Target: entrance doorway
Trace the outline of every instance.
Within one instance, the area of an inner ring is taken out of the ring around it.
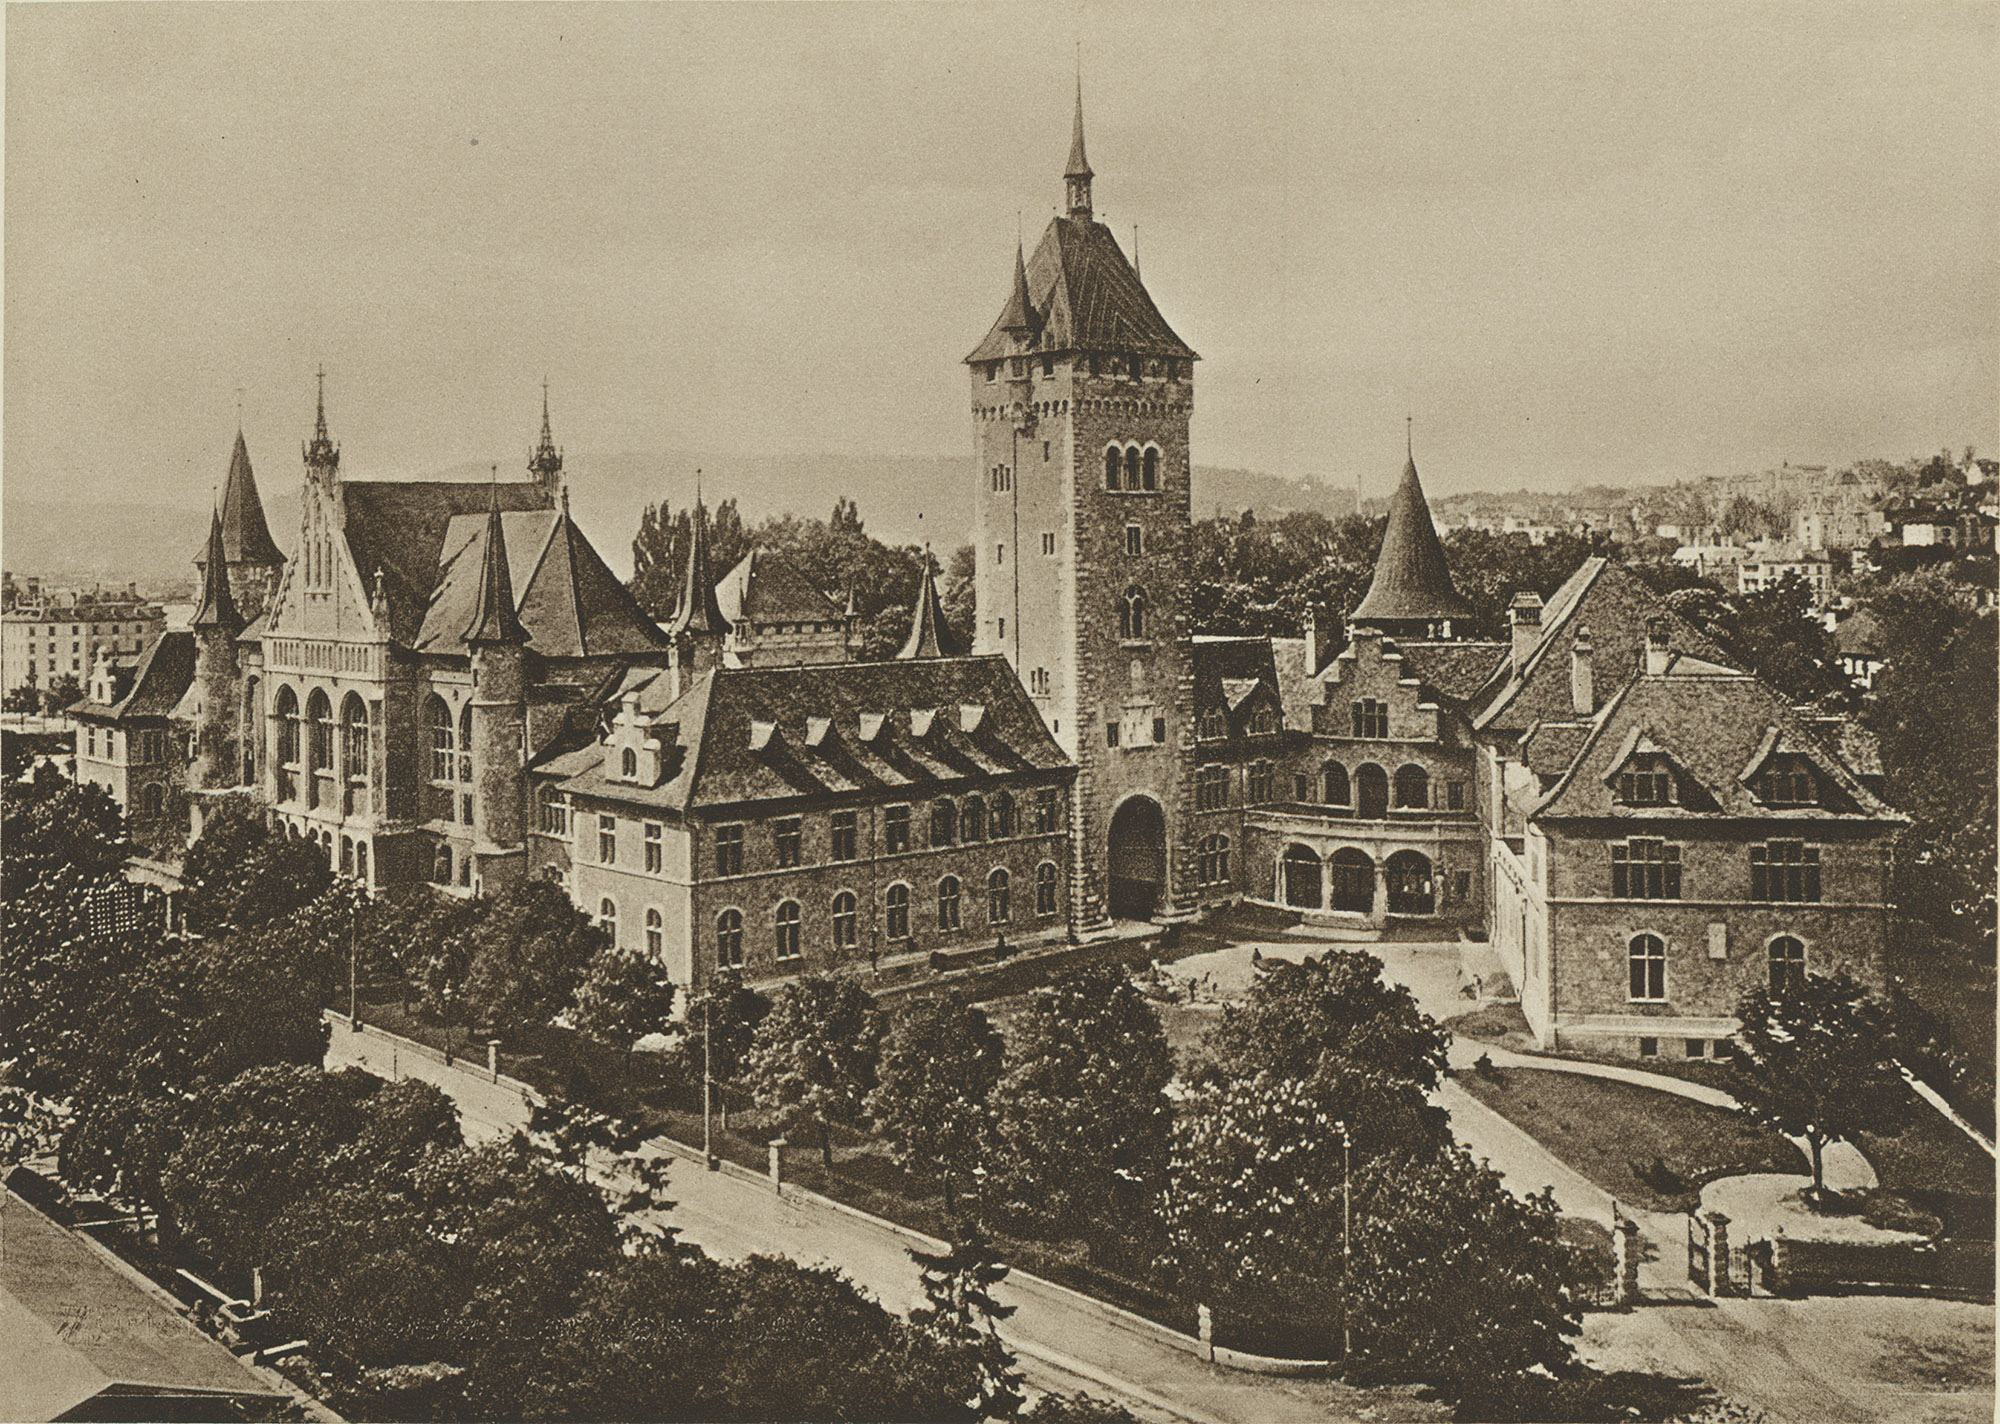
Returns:
[[[1435,891],[1431,862],[1417,851],[1405,850],[1393,854],[1386,863],[1387,911],[1393,915],[1432,915],[1435,911]]]
[[[1123,803],[1114,814],[1109,831],[1107,864],[1109,911],[1114,918],[1149,919],[1158,909],[1166,886],[1167,864],[1164,816],[1159,804],[1146,796],[1136,796]]]
[[[1287,847],[1283,856],[1284,895],[1287,906],[1317,910],[1322,905],[1322,869],[1318,854],[1306,846],[1294,844]]]
[[[1331,861],[1330,908],[1337,911],[1366,914],[1373,910],[1375,882],[1375,867],[1371,858],[1363,851],[1349,847],[1336,852]]]

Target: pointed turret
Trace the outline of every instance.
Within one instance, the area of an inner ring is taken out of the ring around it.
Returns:
[[[545,380],[542,419],[539,443],[529,456],[528,468],[535,481],[544,491],[552,494],[561,484],[563,462],[561,453],[553,443],[548,400],[548,386]]]
[[[318,388],[315,433],[313,439],[303,446],[303,456],[309,472],[331,476],[337,475],[339,456],[338,446],[329,439],[324,402],[324,367],[317,372]]]
[[[1391,502],[1371,587],[1351,617],[1352,624],[1368,626],[1393,636],[1453,636],[1454,629],[1460,637],[1469,632],[1475,615],[1466,600],[1457,592],[1419,480],[1412,448]]]
[[[243,433],[239,428],[232,453],[222,502],[221,515],[224,548],[230,564],[282,565],[284,558],[270,534]]]
[[[519,620],[512,590],[496,484],[492,489],[474,613],[464,635],[467,643],[526,643],[527,635]]]
[[[245,624],[230,591],[229,565],[221,513],[214,511],[203,561],[203,599],[190,624],[195,629],[224,628],[231,632],[240,631]],[[238,449],[242,449],[240,435]]]
[[[965,651],[946,624],[929,559],[927,553],[922,580],[915,604],[910,634],[897,656],[907,660],[963,656]]]
[[[1086,158],[1080,75],[1079,69],[1076,87],[1072,143],[1065,174],[1069,216],[1074,219],[1091,220],[1092,214],[1091,181],[1094,175]]]
[[[1016,260],[1010,297],[999,322],[1002,329],[1018,335],[1024,335],[1032,330],[1035,324],[1033,303],[1029,293],[1023,247],[1017,238]]]
[[[691,520],[691,543],[682,598],[668,631],[677,637],[690,636],[720,637],[729,630],[729,624],[721,612],[715,596],[715,580],[711,569],[705,512],[698,494]]]

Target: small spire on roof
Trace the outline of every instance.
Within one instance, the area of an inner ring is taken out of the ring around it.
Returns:
[[[1016,333],[1024,333],[1032,330],[1034,325],[1034,308],[1026,280],[1023,248],[1017,238],[1017,249],[1010,295],[1000,321],[1001,329]]]
[[[489,510],[474,614],[464,634],[467,643],[525,643],[529,637],[519,621],[512,588],[497,490],[497,468],[493,467],[495,481],[489,484]]]
[[[910,660],[962,656],[965,651],[946,624],[933,573],[933,562],[928,544],[925,550],[923,573],[913,612],[911,631],[898,655],[899,659]]]
[[[706,518],[700,491],[700,469],[696,473],[696,500],[691,519],[691,539],[682,599],[668,632],[676,635],[721,637],[731,626],[721,612],[715,593],[715,580],[711,570]]]
[[[212,509],[212,521],[204,558],[202,603],[191,621],[193,628],[225,627],[233,631],[242,628],[245,622],[233,598],[228,582],[228,561],[224,540],[220,506]]]
[[[311,468],[328,471],[334,470],[338,464],[338,448],[329,438],[324,405],[324,368],[322,363],[317,372],[318,387],[315,432],[311,441],[304,448],[305,463]]]
[[[1072,143],[1065,174],[1069,217],[1088,221],[1092,217],[1091,200],[1091,180],[1094,176],[1086,156],[1081,92],[1080,47],[1079,41]]]

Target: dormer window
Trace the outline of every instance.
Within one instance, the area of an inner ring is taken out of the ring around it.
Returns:
[[[1640,757],[1631,761],[1617,777],[1617,799],[1621,804],[1641,806],[1661,806],[1673,804],[1676,800],[1675,781],[1668,763],[1661,757]]]
[[[1254,736],[1271,736],[1276,734],[1278,729],[1276,715],[1268,706],[1258,707],[1251,717],[1249,728],[1250,734]]]
[[[1226,739],[1228,732],[1227,714],[1219,708],[1211,708],[1202,713],[1199,721],[1198,736],[1204,740],[1219,740]]]
[[[1771,806],[1811,806],[1820,803],[1818,780],[1808,758],[1798,754],[1782,754],[1776,757],[1755,777],[1754,790],[1758,800]]]

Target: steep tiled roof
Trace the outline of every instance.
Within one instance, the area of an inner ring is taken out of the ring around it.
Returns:
[[[1310,730],[1309,702],[1297,709],[1304,715],[1296,717],[1279,679],[1280,641],[1266,637],[1203,637],[1193,640],[1191,646],[1195,716],[1219,710],[1227,714],[1232,737],[1244,734],[1262,694],[1284,714],[1282,725],[1292,730]],[[1298,645],[1297,659],[1302,664],[1303,646],[1296,640],[1289,640]]]
[[[147,650],[136,669],[130,690],[116,703],[107,705],[84,699],[68,709],[76,715],[114,721],[138,717],[164,717],[172,714],[189,688],[194,675],[197,649],[195,635],[187,630],[166,630]]]
[[[1086,218],[1055,217],[1028,262],[1025,273],[1042,350],[1086,350],[1193,359],[1197,354],[1173,332],[1159,312],[1107,226]],[[990,360],[1009,354],[1013,348],[1004,313],[967,361]]]
[[[641,693],[640,710],[652,715],[655,734],[668,744],[668,780],[654,789],[604,778],[600,757],[562,782],[571,793],[680,811],[848,792],[892,792],[903,788],[916,799],[955,781],[1061,769],[1069,765],[1003,657],[985,656],[782,668],[720,668],[696,681],[679,699],[663,707],[647,696],[665,680]],[[579,752],[564,767],[589,760]]]
[[[691,541],[680,604],[669,624],[673,635],[720,636],[728,632],[730,625],[720,611],[715,592],[715,580],[710,564],[709,541],[705,512],[698,494],[691,522]]]
[[[407,646],[415,646],[451,554],[446,537],[460,516],[484,516],[490,499],[497,499],[503,513],[537,512],[548,519],[551,501],[545,491],[529,482],[343,481],[344,533],[354,564],[365,585],[372,590],[377,570],[381,571],[390,613],[391,637]],[[521,550],[540,550],[543,541],[525,534],[517,542],[514,524],[506,526],[511,559],[519,560]],[[461,636],[467,621],[461,618],[452,634]],[[511,568],[518,588],[525,570]],[[458,538],[460,547],[472,537],[469,531]],[[474,530],[484,519],[473,519],[466,528]]]
[[[1474,611],[1456,590],[1412,458],[1406,464],[1392,500],[1370,587],[1351,617],[1352,621],[1453,619],[1470,622]]]
[[[243,433],[238,431],[226,480],[221,510],[224,548],[228,562],[276,566],[284,563],[284,557],[271,536],[250,462]],[[205,568],[208,555],[205,549],[196,562]]]
[[[1487,683],[1510,650],[1506,643],[1473,641],[1417,641],[1398,638],[1391,641],[1403,655],[1405,672],[1444,696],[1462,703],[1471,699]]]
[[[514,607],[532,650],[548,657],[629,656],[664,652],[666,637],[618,581],[564,511],[532,510],[499,515],[509,586],[520,590]],[[476,614],[487,545],[488,516],[463,514],[450,520],[440,545],[442,571],[423,623],[408,645],[422,652],[464,652],[467,632]]]
[[[1588,627],[1592,635],[1598,686],[1610,689],[1641,665],[1649,620],[1667,618],[1672,648],[1726,666],[1726,655],[1708,637],[1670,611],[1666,603],[1627,568],[1591,557],[1550,598],[1542,613],[1541,634],[1518,674],[1504,658],[1477,699],[1482,704],[1473,719],[1476,729],[1521,733],[1538,720],[1562,720],[1571,716],[1571,674],[1569,652],[1576,630]]]
[[[193,627],[227,627],[233,630],[240,629],[244,621],[232,595],[228,579],[228,559],[220,514],[212,514],[211,531],[202,563],[203,577],[202,601],[191,621]]]
[[[945,621],[932,572],[927,562],[914,609],[911,629],[905,643],[896,656],[901,660],[919,660],[961,656],[965,651]]]
[[[1867,788],[1816,728],[1755,676],[1691,661],[1671,663],[1663,674],[1635,676],[1600,713],[1585,747],[1534,813],[1538,817],[1606,817],[1655,821],[1725,816],[1783,820],[1901,819]],[[1762,803],[1750,792],[1751,769],[1774,749],[1802,752],[1818,767],[1833,792],[1827,805],[1793,808]],[[1656,748],[1697,784],[1699,795],[1683,790],[1681,805],[1627,806],[1616,801],[1611,781],[1635,749]]]
[[[767,552],[752,550],[715,587],[715,597],[723,617],[732,625],[745,620],[764,623],[837,621],[843,617],[841,609],[787,560]]]
[[[490,506],[478,553],[477,572],[473,580],[473,609],[461,635],[466,643],[523,643],[528,639],[517,614],[508,563],[502,519],[496,497]]]

